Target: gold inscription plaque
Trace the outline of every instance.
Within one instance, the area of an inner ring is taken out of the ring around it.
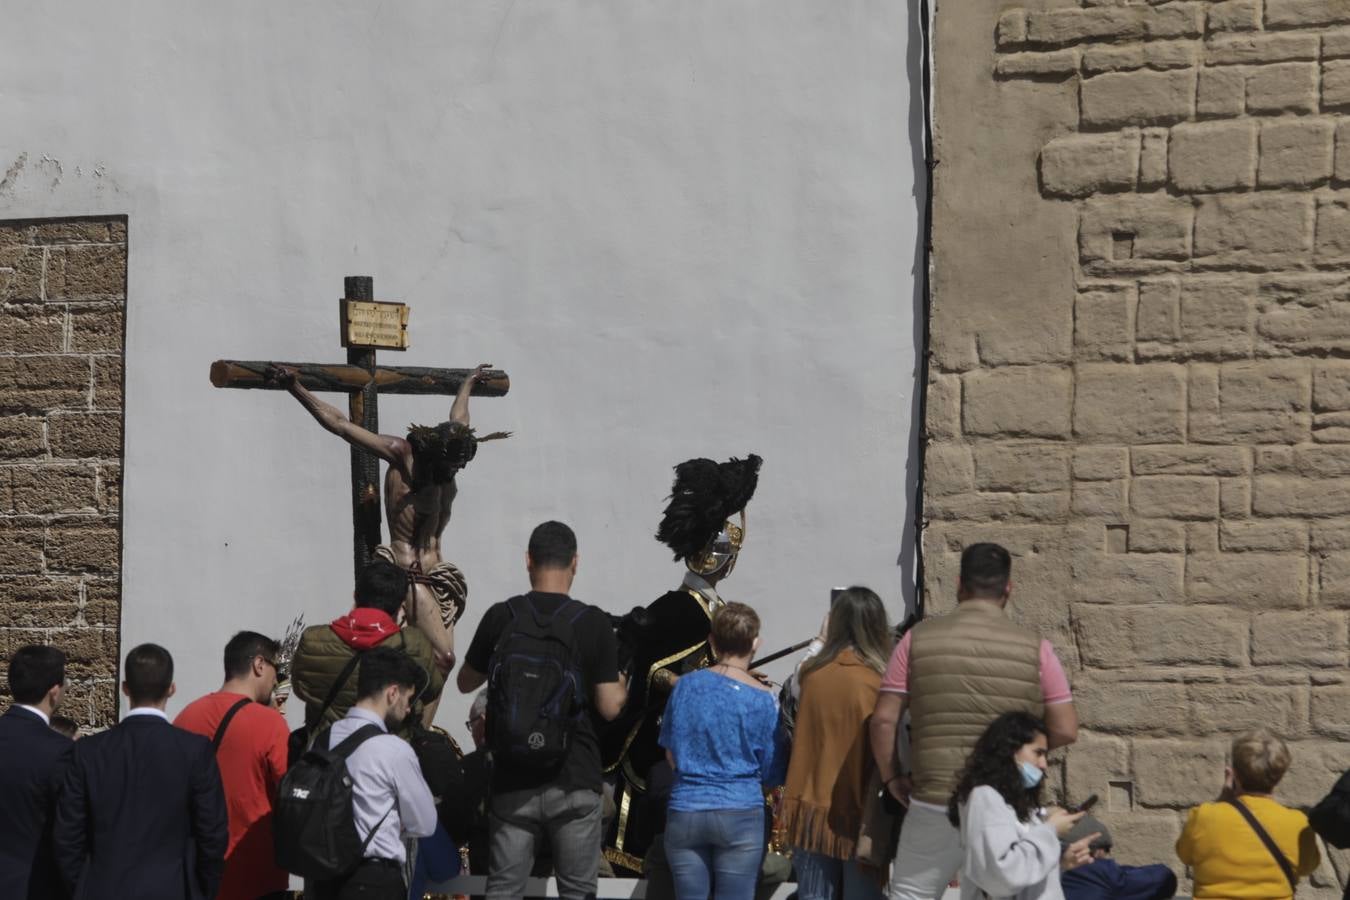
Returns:
[[[341,346],[346,347],[373,348],[403,350],[408,347],[407,328],[409,309],[406,304],[394,302],[360,301],[343,299],[341,303]]]

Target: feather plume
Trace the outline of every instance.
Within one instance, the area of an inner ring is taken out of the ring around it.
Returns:
[[[727,519],[744,509],[754,494],[762,461],[759,456],[751,454],[743,460],[736,457],[722,464],[706,458],[692,459],[677,465],[671,494],[656,536],[673,551],[676,560],[688,558],[704,550],[722,528]]]

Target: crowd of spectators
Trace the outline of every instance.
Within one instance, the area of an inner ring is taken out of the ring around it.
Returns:
[[[277,640],[244,630],[225,643],[221,689],[188,702],[171,723],[166,709],[175,692],[173,657],[163,646],[142,643],[127,654],[121,676],[129,710],[115,727],[84,736],[58,715],[65,684],[65,656],[54,646],[23,646],[8,661],[12,705],[0,720],[0,882],[15,898],[212,898],[268,900],[289,896],[292,876],[304,876],[306,898],[402,900],[467,870],[487,874],[487,897],[522,897],[531,874],[552,873],[562,897],[593,897],[602,871],[601,828],[614,812],[601,764],[597,727],[621,714],[628,695],[609,616],[570,597],[578,560],[575,535],[562,523],[546,522],[532,532],[526,556],[530,591],[486,609],[455,678],[459,690],[475,694],[465,726],[474,748],[466,754],[430,720],[448,672],[426,638],[398,621],[410,587],[404,570],[376,561],[360,575],[351,611],[302,633],[287,674]],[[1096,797],[1056,806],[1045,786],[1050,752],[1077,740],[1078,718],[1068,680],[1051,643],[1010,619],[1011,558],[999,545],[974,544],[962,556],[956,610],[895,635],[880,597],[863,586],[839,592],[817,637],[779,693],[751,666],[760,644],[758,614],[744,603],[722,603],[710,617],[711,665],[678,678],[659,723],[665,758],[648,776],[660,826],[649,857],[647,897],[746,900],[773,888],[765,846],[782,842],[801,900],[933,900],[958,883],[962,898],[1162,900],[1178,889],[1169,859],[1137,867],[1116,864],[1107,811],[1088,812]],[[1280,803],[1274,793],[1293,762],[1281,737],[1259,729],[1234,738],[1217,800],[1190,810],[1175,856],[1191,873],[1196,898],[1289,898],[1320,862],[1318,835],[1335,847],[1350,845],[1350,772],[1309,813]],[[303,726],[291,733],[278,706],[278,679],[288,674],[305,707]]]

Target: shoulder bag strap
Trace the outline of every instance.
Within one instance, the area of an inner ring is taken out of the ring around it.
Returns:
[[[345,685],[359,662],[361,655],[361,651],[354,651],[352,656],[341,671],[338,677],[334,682],[324,700],[314,724],[320,725],[342,689]]]
[[[1291,864],[1268,833],[1248,808],[1238,800],[1229,798],[1224,801],[1233,806],[1243,817],[1275,860],[1288,881],[1292,892],[1296,892],[1298,879]]]
[[[218,751],[226,731],[232,720],[239,711],[253,701],[248,698],[241,698],[228,710],[218,726],[214,735],[212,743],[213,754]]]

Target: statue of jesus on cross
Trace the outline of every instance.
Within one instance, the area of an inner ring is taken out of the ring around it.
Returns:
[[[470,427],[469,400],[471,392],[491,366],[482,363],[461,383],[446,421],[434,426],[410,426],[406,438],[374,433],[353,422],[337,408],[321,400],[301,383],[296,368],[272,364],[264,374],[270,386],[287,389],[324,428],[353,446],[371,452],[388,464],[383,491],[390,544],[378,547],[374,555],[394,563],[409,573],[410,595],[405,604],[405,617],[427,635],[436,651],[438,667],[447,674],[455,663],[453,626],[465,609],[468,587],[459,569],[441,558],[440,538],[451,517],[451,508],[457,492],[455,475],[475,456],[478,442],[508,437],[510,432],[498,432],[478,438]]]

